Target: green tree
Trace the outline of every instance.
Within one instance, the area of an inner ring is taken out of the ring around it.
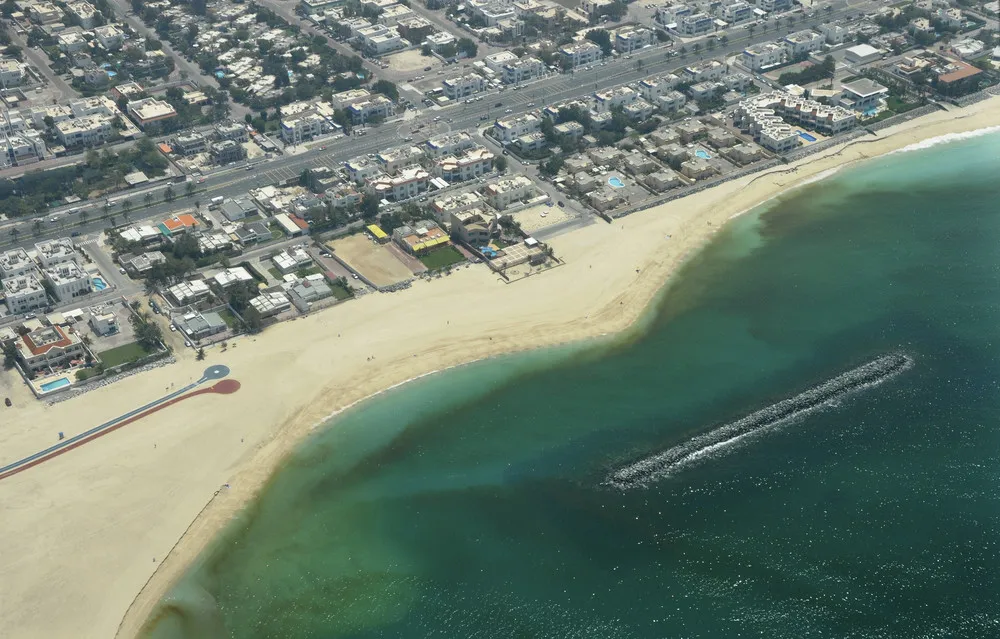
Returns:
[[[196,359],[197,361],[201,361],[205,359],[206,356],[204,347],[201,347],[197,352]]]
[[[500,173],[504,173],[506,170],[508,165],[507,158],[502,156],[498,156],[494,158],[493,165],[496,170]]]
[[[175,197],[175,191],[171,186],[167,186],[163,193],[163,197],[164,201],[168,202],[172,201]]]
[[[147,207],[151,205],[154,199],[154,197],[152,193],[151,192],[147,192],[144,196],[144,200],[145,204]]]
[[[606,29],[592,29],[586,33],[586,39],[597,44],[601,47],[604,56],[610,56],[612,52],[612,44],[610,34]]]
[[[372,91],[383,95],[394,101],[398,100],[399,95],[397,86],[392,82],[385,80],[379,80],[372,84]]]
[[[34,235],[37,236],[41,234],[42,227],[42,223],[40,219],[35,219],[32,225],[32,230]]]
[[[478,46],[474,41],[466,37],[458,38],[457,45],[457,51],[468,58],[475,58],[478,52]]]
[[[194,182],[188,181],[185,185],[185,194],[189,197],[194,194],[196,188]]]
[[[377,196],[369,193],[363,195],[360,205],[360,210],[363,218],[367,220],[372,220],[378,215],[379,209],[379,200]]]

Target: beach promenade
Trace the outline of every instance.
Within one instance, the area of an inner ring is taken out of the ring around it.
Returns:
[[[60,431],[70,438],[168,394],[171,384],[193,384],[208,366],[225,364],[240,376],[241,391],[230,395],[197,395],[65,455],[0,481],[0,536],[5,542],[0,558],[0,609],[4,637],[134,637],[163,594],[221,529],[257,492],[288,452],[332,413],[413,377],[497,354],[598,337],[628,330],[658,296],[671,275],[731,218],[794,187],[815,180],[849,164],[945,136],[1000,126],[1000,99],[993,98],[958,111],[935,113],[878,133],[878,139],[846,148],[835,147],[769,173],[744,177],[608,224],[595,224],[556,238],[551,244],[566,265],[503,287],[487,269],[475,266],[394,294],[372,295],[232,342],[225,354],[211,349],[203,363],[184,353],[176,364],[139,374],[52,407],[29,399],[25,388],[12,388],[16,408],[0,411],[0,467],[50,447]]]

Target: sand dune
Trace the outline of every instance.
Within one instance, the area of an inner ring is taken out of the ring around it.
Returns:
[[[240,507],[252,498],[290,449],[331,412],[414,376],[507,351],[538,347],[627,329],[663,287],[672,272],[732,216],[795,185],[849,162],[885,153],[938,136],[1000,124],[1000,99],[993,99],[956,112],[938,113],[881,133],[878,140],[830,152],[764,177],[750,176],[608,225],[600,222],[553,240],[553,247],[567,265],[511,284],[502,284],[481,265],[392,294],[375,294],[309,317],[270,328],[263,335],[236,340],[228,351],[211,350],[205,363],[181,353],[181,361],[51,407],[32,401],[15,388],[16,408],[0,410],[0,465],[55,443],[58,430],[70,436],[163,395],[165,390],[197,378],[209,363],[226,363],[243,386],[235,395],[198,397],[163,411],[47,463],[0,482],[0,575],[0,635],[21,639],[133,637],[162,594]]]

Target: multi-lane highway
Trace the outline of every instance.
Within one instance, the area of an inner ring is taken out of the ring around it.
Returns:
[[[680,68],[697,61],[733,55],[753,43],[772,40],[815,23],[866,10],[878,3],[867,2],[853,5],[843,3],[829,11],[818,11],[810,18],[790,26],[786,19],[779,30],[772,21],[757,27],[752,37],[746,29],[730,31],[727,43],[684,56],[676,55],[670,46],[649,47],[634,54],[629,59],[619,58],[592,68],[566,74],[556,74],[523,85],[518,89],[487,93],[482,101],[423,110],[367,130],[365,135],[344,136],[315,144],[308,150],[261,161],[248,170],[243,167],[226,169],[206,175],[197,185],[197,192],[191,197],[180,196],[170,203],[161,201],[146,208],[137,208],[130,213],[131,220],[162,219],[179,211],[192,208],[196,199],[204,206],[212,196],[232,197],[246,193],[249,189],[293,178],[304,170],[321,166],[337,167],[350,158],[401,144],[407,135],[423,139],[433,132],[470,129],[485,125],[510,109],[516,113],[569,99]],[[58,224],[48,223],[51,211],[43,214],[40,228],[35,228],[34,220],[24,220],[0,230],[0,248],[30,245],[42,239],[63,236],[72,231],[85,235],[101,231],[108,223],[99,219],[103,213],[102,202],[90,204],[87,223],[79,224],[80,213],[63,216]],[[142,198],[124,193],[113,197],[117,201],[129,196],[134,207],[141,205]],[[111,212],[120,224],[125,219],[116,206]],[[176,185],[175,192],[183,195],[183,185]],[[9,232],[14,227],[18,228],[16,240]],[[410,133],[420,127],[419,133]]]

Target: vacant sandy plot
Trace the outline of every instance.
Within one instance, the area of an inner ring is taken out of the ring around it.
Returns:
[[[327,245],[334,250],[337,256],[377,286],[387,286],[411,278],[414,274],[390,252],[385,246],[374,243],[366,235],[358,234],[330,242]]]
[[[531,207],[514,213],[512,217],[521,225],[522,230],[528,233],[532,233],[538,230],[569,219],[569,215],[561,208],[555,206],[551,207],[542,205]]]
[[[403,73],[421,71],[427,67],[437,68],[442,65],[441,61],[437,58],[432,56],[423,56],[418,48],[396,54],[384,57],[384,61],[388,63],[391,70]]]

